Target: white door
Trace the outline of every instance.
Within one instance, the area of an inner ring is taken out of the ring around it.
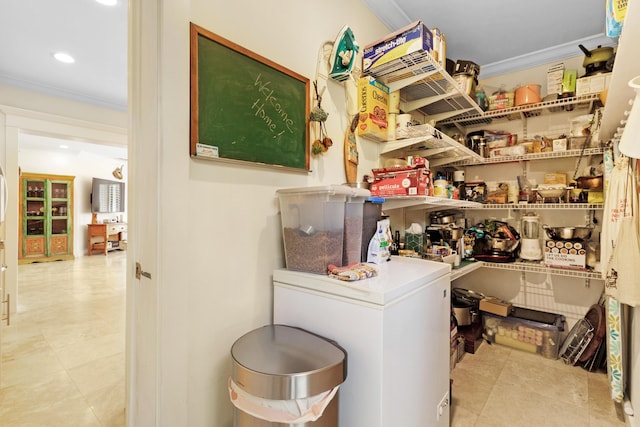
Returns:
[[[152,48],[158,44],[157,5],[153,0],[130,1],[129,36],[129,112],[130,116],[129,143],[129,181],[128,204],[129,217],[128,240],[127,310],[127,426],[154,426],[158,424],[158,315],[159,311],[157,278],[158,254],[157,214],[158,210],[158,137],[157,108],[158,81],[156,74],[158,60],[157,49]],[[135,272],[137,264],[142,271],[138,279]]]

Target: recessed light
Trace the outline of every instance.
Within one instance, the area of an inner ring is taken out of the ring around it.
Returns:
[[[66,63],[74,63],[75,59],[70,55],[63,52],[57,52],[53,54],[54,58],[61,62]]]
[[[97,2],[102,4],[105,5],[110,6],[114,6],[117,4],[117,0],[96,0]]]

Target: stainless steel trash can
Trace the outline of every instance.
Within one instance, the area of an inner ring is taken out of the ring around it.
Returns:
[[[232,365],[231,379],[240,390],[258,399],[267,399],[271,401],[283,401],[312,398],[335,388],[345,381],[347,373],[347,355],[345,350],[329,340],[299,328],[283,325],[268,325],[250,332],[239,338],[231,347]],[[284,426],[307,427],[338,427],[338,395],[337,391],[320,417],[314,421],[299,423],[286,423],[260,418],[244,411],[234,402],[234,427],[279,427]]]

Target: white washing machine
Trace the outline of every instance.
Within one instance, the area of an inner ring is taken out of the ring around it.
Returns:
[[[377,266],[379,271],[376,277],[359,281],[345,282],[327,276],[281,269],[274,271],[274,323],[300,327],[335,341],[347,351],[347,378],[340,388],[339,405],[340,427],[417,427],[449,425],[450,280],[450,265],[413,258],[393,257],[390,262]]]

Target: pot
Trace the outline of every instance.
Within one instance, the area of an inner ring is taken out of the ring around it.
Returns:
[[[472,322],[472,318],[471,313],[472,309],[472,305],[467,303],[461,302],[453,302],[453,309],[454,315],[458,323],[458,326],[469,326]]]
[[[586,71],[586,77],[596,73],[606,71],[608,61],[612,61],[614,57],[614,51],[613,47],[603,47],[599,45],[596,49],[589,50],[580,44],[578,46],[585,55],[583,62],[583,66]]]
[[[548,237],[553,240],[571,240],[576,239],[585,240],[590,238],[593,228],[594,227],[574,227],[570,226],[564,227],[550,227],[547,225],[543,225],[543,230],[544,228]]]
[[[439,212],[440,213],[435,213],[431,215],[431,223],[434,224],[451,224],[455,223],[455,218],[454,214]]]
[[[505,239],[501,238],[493,238],[489,237],[491,238],[487,238],[491,249],[495,251],[505,252],[509,253],[514,252],[518,248],[520,240]]]
[[[515,100],[514,105],[516,106],[540,103],[542,100],[540,93],[541,87],[539,84],[530,84],[519,87],[515,91]]]
[[[601,175],[599,176],[585,176],[576,178],[578,188],[585,189],[603,189],[603,176]]]
[[[461,239],[464,235],[464,229],[461,227],[456,227],[451,224],[449,224],[449,226],[440,230],[444,239],[447,240],[457,240]]]

